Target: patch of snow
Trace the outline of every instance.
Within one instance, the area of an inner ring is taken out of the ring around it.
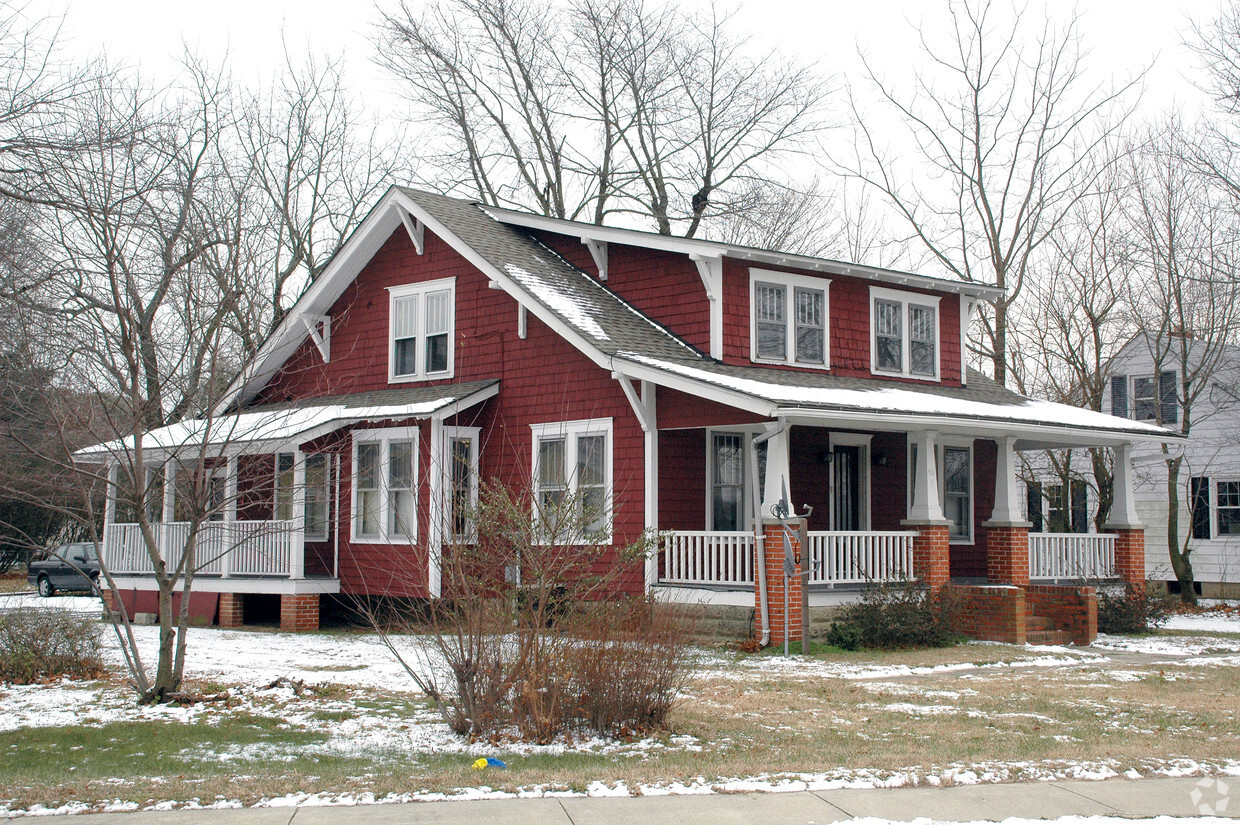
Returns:
[[[1183,657],[1198,656],[1212,652],[1240,652],[1240,640],[1211,637],[1147,636],[1124,636],[1100,634],[1091,647],[1095,649],[1152,655],[1161,655]]]
[[[509,263],[504,265],[508,274],[512,277],[535,298],[562,317],[581,332],[597,340],[605,341],[610,339],[589,308],[576,298],[564,294],[550,285],[542,278],[517,265]]]
[[[1224,613],[1220,611],[1212,611],[1201,614],[1178,614],[1169,618],[1164,627],[1170,630],[1180,630],[1207,633],[1233,633],[1240,634],[1240,615]]]
[[[0,594],[0,613],[18,610],[55,608],[75,613],[102,615],[103,609],[102,601],[99,597],[85,594],[71,595],[60,595],[44,598],[33,592],[22,591]]]

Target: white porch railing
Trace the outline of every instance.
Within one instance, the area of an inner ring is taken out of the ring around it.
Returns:
[[[912,543],[916,534],[911,532],[812,532],[808,533],[809,561],[817,567],[808,579],[808,584],[846,585],[893,581],[912,576]],[[746,532],[700,531],[676,531],[668,534],[663,549],[662,583],[670,584],[751,587],[754,582],[754,535]],[[782,552],[782,547],[776,547],[773,552]]]
[[[835,531],[831,532],[809,532],[808,537],[811,573],[807,580],[809,584],[848,585],[889,582],[912,577],[913,540],[917,534],[912,532]]]
[[[1029,537],[1030,557],[1030,580],[1082,579],[1105,579],[1116,578],[1115,555],[1115,535],[1105,533],[1089,534],[1067,533],[1031,533]]]
[[[202,524],[197,535],[196,554],[198,561],[197,575],[230,575],[290,577],[295,520],[273,521],[221,521]],[[110,524],[105,538],[104,561],[111,573],[121,575],[140,575],[153,573],[153,565],[142,538],[139,524]],[[172,522],[151,525],[161,554],[169,570],[180,563],[190,531],[189,522]]]
[[[745,532],[703,531],[677,531],[669,534],[664,545],[662,582],[680,584],[752,586],[754,582],[754,534]]]

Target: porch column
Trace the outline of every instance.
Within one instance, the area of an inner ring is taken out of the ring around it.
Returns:
[[[116,462],[110,461],[105,466],[106,483],[105,488],[104,521],[101,547],[100,551],[104,566],[111,565],[112,559],[108,557],[107,553],[109,546],[111,527],[115,520],[115,503],[119,471]]]
[[[452,459],[444,429],[442,416],[437,414],[430,418],[431,464],[429,484],[430,515],[427,532],[427,585],[430,598],[439,598],[442,594],[442,571],[444,540],[449,531],[445,528],[451,512],[450,504],[446,497],[452,494],[444,491],[450,486],[450,463]],[[415,494],[415,513],[419,505]]]
[[[766,471],[763,487],[762,514],[764,518],[774,518],[776,508],[784,497],[788,496],[787,506],[789,510],[784,517],[790,517],[793,508],[789,486],[790,470],[789,441],[788,426],[781,421],[778,429],[766,439],[767,448]]]
[[[942,511],[936,465],[936,430],[908,434],[916,448],[913,497],[909,518],[901,522],[904,526],[917,527],[919,535],[913,540],[913,573],[929,588],[936,591],[948,583],[950,576],[949,551],[949,524]]]
[[[294,452],[293,507],[293,524],[290,536],[289,561],[289,576],[293,579],[304,579],[304,543],[306,463],[306,456],[300,449]]]
[[[238,464],[236,455],[231,455],[226,458],[225,495],[223,520],[224,528],[224,540],[221,548],[220,567],[221,578],[229,578],[231,574],[232,558],[236,545],[237,493],[238,482],[237,477]]]
[[[658,437],[656,403],[656,386],[648,381],[642,381],[640,387],[642,404],[646,410],[648,421],[648,426],[643,421],[644,455],[644,527],[650,537],[658,534],[658,484],[659,474]],[[658,549],[657,544],[647,553],[645,564],[645,581],[647,592],[658,583]]]
[[[176,472],[177,461],[170,458],[164,463],[164,483],[162,507],[162,522],[167,523],[175,522],[175,506]]]
[[[770,645],[781,645],[785,639],[785,619],[788,640],[806,639],[808,635],[808,616],[802,572],[806,549],[800,545],[805,523],[803,519],[790,519],[788,535],[793,555],[792,576],[788,577],[785,565],[784,526],[777,520],[770,519],[762,521],[765,540],[765,566],[770,624]],[[755,623],[755,638],[760,638],[763,629]],[[785,589],[787,593],[787,614],[785,617]],[[757,593],[756,598],[760,600],[761,594]]]
[[[1116,573],[1129,585],[1144,586],[1145,580],[1144,529],[1136,515],[1132,469],[1131,444],[1122,444],[1114,447],[1113,476],[1113,503],[1106,529],[1115,534],[1115,557]]]
[[[1022,519],[1017,486],[1015,436],[996,439],[997,451],[995,486],[995,502],[990,519],[982,525],[985,530],[987,569],[987,578],[991,584],[1009,584],[1023,587],[1029,585],[1029,533],[1030,523]]]

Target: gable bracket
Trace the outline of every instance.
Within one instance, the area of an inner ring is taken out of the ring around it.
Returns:
[[[606,242],[586,237],[582,237],[581,242],[587,246],[596,265],[601,282],[608,280],[608,247]]]
[[[398,207],[401,219],[418,255],[424,255],[424,226],[422,222],[403,208]]]
[[[653,411],[647,401],[643,398],[638,396],[630,378],[621,372],[613,372],[612,376],[619,384],[634,411],[642,428],[643,432],[649,433],[654,430],[655,424]]]
[[[329,315],[311,316],[301,314],[300,319],[321,355],[325,364],[330,362],[330,347],[331,319]]]
[[[709,301],[710,341],[710,357],[722,360],[722,342],[723,311],[722,302],[723,280],[723,254],[711,256],[694,253],[689,256],[696,265]]]

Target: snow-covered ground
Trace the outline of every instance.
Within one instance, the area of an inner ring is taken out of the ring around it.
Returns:
[[[0,732],[31,727],[73,725],[101,726],[116,721],[207,721],[219,712],[279,716],[296,728],[324,733],[324,741],[310,748],[318,753],[410,761],[432,754],[484,755],[577,752],[639,758],[658,750],[697,751],[708,745],[689,736],[656,737],[628,743],[599,739],[563,741],[544,746],[469,744],[459,740],[421,699],[412,680],[376,635],[358,631],[293,635],[268,630],[189,629],[189,678],[229,686],[231,700],[225,711],[216,705],[138,707],[126,689],[113,681],[0,687]],[[1178,633],[1143,637],[1102,637],[1094,647],[1031,647],[989,665],[985,654],[974,661],[922,666],[758,656],[741,657],[706,650],[695,652],[695,667],[709,679],[758,680],[775,676],[810,680],[831,677],[853,680],[868,691],[901,697],[901,702],[884,701],[883,710],[912,714],[949,713],[967,707],[970,688],[940,691],[931,677],[962,671],[981,674],[1015,668],[1102,668],[1114,681],[1132,677],[1132,655],[1189,666],[1240,663],[1240,616],[1214,613],[1176,617],[1169,626]],[[1059,779],[1102,779],[1121,775],[1127,768],[1114,761],[942,765],[936,772],[842,769],[821,773],[688,780],[630,788],[621,783],[593,782],[580,794],[607,795],[819,790]],[[265,800],[268,805],[351,804],[444,798],[457,799],[559,795],[564,789],[532,786],[515,794],[480,786],[447,794],[427,793],[374,798],[365,794],[302,794]],[[1202,764],[1185,758],[1144,762],[1138,775],[1195,775],[1204,773],[1240,775],[1240,760]],[[97,600],[79,596],[47,599],[19,593],[0,596],[0,611],[53,606],[86,614],[101,610]],[[417,636],[399,638],[409,664],[424,673],[437,671],[436,658]],[[158,628],[134,627],[143,657],[153,662]],[[117,673],[123,662],[111,626],[104,626],[108,659]],[[222,761],[254,758],[255,753],[223,749],[214,756]],[[273,748],[260,754],[265,760],[289,760],[300,754]],[[287,681],[332,689],[300,694]],[[0,817],[22,813],[0,807]],[[368,699],[362,712],[356,698]],[[270,687],[280,676],[287,682]],[[68,805],[62,812],[84,809]]]

